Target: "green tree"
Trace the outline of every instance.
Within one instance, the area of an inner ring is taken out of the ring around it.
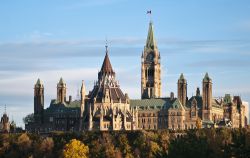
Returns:
[[[32,113],[33,114],[29,114],[25,117],[23,119],[24,124],[28,124],[30,122],[34,122],[34,114]]]
[[[121,152],[124,158],[125,157],[127,158],[132,157],[131,152],[131,148],[128,141],[126,134],[119,134],[118,139],[118,144]]]
[[[162,149],[162,156],[165,157],[167,156],[168,152],[168,150],[170,142],[170,135],[168,131],[166,130],[159,132],[159,136],[160,138],[159,143]]]

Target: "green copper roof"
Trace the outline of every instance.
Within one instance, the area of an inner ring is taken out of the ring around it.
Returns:
[[[35,88],[43,88],[43,84],[39,78],[38,79],[35,85]]]
[[[202,108],[203,100],[202,101],[202,96],[192,96],[188,101],[186,106],[189,108],[192,106],[192,101],[195,99],[197,102],[197,106],[198,108]]]
[[[227,105],[228,104],[232,102],[232,96],[231,98],[230,94],[225,94],[224,101]]]
[[[179,78],[179,82],[182,81],[182,82],[186,82],[186,80],[182,72]]]
[[[69,102],[58,103],[55,98],[54,100],[53,98],[53,101],[52,99],[50,105],[48,109],[54,109],[59,107],[64,108],[80,108],[81,104],[81,101],[79,100],[75,100],[69,103]]]
[[[131,107],[137,107],[135,106],[140,107],[158,107],[160,108],[164,106],[166,102],[165,100],[156,98],[151,98],[153,99],[138,99],[130,100],[130,103]]]
[[[183,107],[180,102],[179,99],[176,99],[170,107],[170,108],[175,109],[182,109]]]
[[[179,106],[181,106],[179,101],[176,102],[177,99],[176,98],[172,100],[169,98],[152,98],[150,99],[134,99],[130,100],[130,104],[132,108],[137,107],[140,109],[148,109],[148,108],[157,110],[164,109],[175,108],[179,108]]]
[[[151,48],[152,49],[157,48],[156,41],[154,35],[153,25],[151,21],[149,24],[148,36],[147,37],[146,46],[147,48]]]
[[[211,79],[208,74],[209,73],[206,73],[204,79],[203,77],[203,81],[211,81]]]
[[[183,74],[182,72],[179,79],[183,79],[181,80],[185,79]]]
[[[62,77],[61,77],[59,81],[59,84],[64,84],[64,81]]]
[[[42,85],[42,81],[41,83],[40,79],[39,77],[36,83],[36,85]]]

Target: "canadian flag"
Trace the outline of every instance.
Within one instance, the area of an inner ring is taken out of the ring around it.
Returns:
[[[148,9],[147,14],[151,14],[151,10],[149,10]]]

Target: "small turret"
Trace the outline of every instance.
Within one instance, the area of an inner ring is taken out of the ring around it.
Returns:
[[[174,99],[174,92],[171,92],[170,95],[170,100],[173,101]]]
[[[62,78],[61,77],[57,85],[57,102],[62,103],[66,102],[66,84]]]
[[[178,86],[178,98],[184,107],[186,105],[187,97],[187,82],[185,78],[184,77],[183,73],[182,72],[179,79],[178,80],[178,84],[177,82]]]
[[[212,120],[212,112],[211,114],[212,106],[212,80],[209,76],[208,73],[206,73],[203,79],[202,86],[203,86],[202,93],[202,97],[203,103],[202,108],[203,110],[202,115],[202,119],[208,120]]]
[[[196,96],[200,96],[200,91],[199,87],[197,87],[196,94]]]
[[[36,122],[41,123],[43,122],[43,118],[44,102],[44,86],[40,79],[38,77],[38,79],[35,85],[34,86],[34,114],[35,120]]]
[[[81,90],[80,94],[81,92],[81,107],[80,111],[81,109],[80,114],[80,125],[79,129],[81,132],[82,128],[83,116],[83,114],[85,110],[85,97],[86,93],[84,81],[83,79],[82,83]]]

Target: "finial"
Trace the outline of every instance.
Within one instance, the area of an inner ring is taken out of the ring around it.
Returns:
[[[106,44],[105,42],[106,54],[108,51],[108,41],[106,36]]]
[[[6,103],[5,105],[5,115],[6,113]]]

